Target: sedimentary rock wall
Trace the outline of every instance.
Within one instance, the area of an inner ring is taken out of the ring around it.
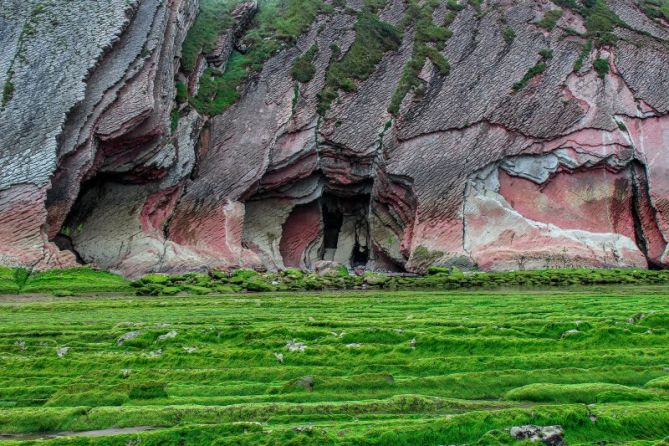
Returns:
[[[250,69],[236,91],[240,98],[216,113],[197,105],[212,70],[230,70],[232,54],[254,54],[244,37],[261,23],[264,3],[246,2],[231,8],[232,25],[187,70],[180,65],[181,45],[200,7],[196,0],[72,2],[0,0],[0,83],[5,85],[0,120],[0,263],[44,268],[86,262],[134,276],[150,271],[179,271],[233,266],[313,268],[320,259],[381,270],[420,271],[433,264],[502,269],[580,266],[666,266],[669,229],[669,27],[665,17],[649,13],[646,3],[631,0],[559,1],[410,2],[389,0],[370,13],[363,2],[326,2],[297,39],[274,50],[259,68]],[[369,72],[351,74],[351,83],[335,83],[336,67],[357,51],[368,20],[372,20],[372,35],[385,45]],[[296,76],[294,66],[307,58],[310,76]],[[175,83],[182,82],[190,99],[175,101]]]
[[[174,95],[174,77],[181,43],[197,11],[197,1],[158,0],[91,2],[86,0],[60,1],[25,1],[3,0],[0,6],[0,74],[4,90],[0,118],[0,248],[0,262],[9,265],[23,265],[41,268],[73,265],[77,261],[74,249],[61,249],[55,244],[69,214],[82,211],[73,207],[84,186],[93,178],[110,176],[123,183],[141,183],[149,190],[156,179],[167,175],[177,156],[174,144],[168,143],[170,110]],[[124,228],[115,228],[124,235],[122,239],[105,238],[104,256],[114,257],[106,248],[116,250],[138,229],[123,219]],[[83,261],[98,261],[84,256]]]

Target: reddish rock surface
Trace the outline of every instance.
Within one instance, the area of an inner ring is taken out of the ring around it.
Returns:
[[[564,171],[555,173],[545,184],[539,184],[523,178],[511,176],[505,171],[501,171],[499,175],[500,188],[499,193],[514,209],[528,219],[551,224],[564,229],[577,229],[593,232],[617,233],[634,240],[635,236],[634,208],[632,182],[629,172],[619,172],[611,171],[604,167],[600,167],[581,171]]]
[[[322,233],[321,210],[317,203],[314,202],[309,204],[295,207],[284,223],[280,244],[280,251],[285,267],[308,268],[312,267],[312,261],[309,256],[309,248],[315,244]]]

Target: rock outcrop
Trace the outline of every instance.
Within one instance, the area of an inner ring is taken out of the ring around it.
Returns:
[[[547,0],[462,2],[459,6],[390,0],[370,13],[361,2],[326,2],[295,40],[285,39],[270,52],[261,67],[252,67],[235,92],[239,97],[219,113],[208,113],[177,94],[179,82],[193,99],[218,71],[240,69],[229,58],[253,52],[253,33],[262,26],[264,2],[240,2],[230,9],[231,25],[200,53],[192,70],[180,66],[181,47],[201,5],[197,0],[22,1],[0,0],[0,84],[4,86],[0,116],[0,264],[43,268],[88,263],[135,276],[151,271],[171,272],[240,266],[278,269],[289,267],[312,269],[321,261],[378,270],[419,272],[431,265],[478,267],[488,270],[584,266],[611,267],[668,267],[669,200],[669,21],[647,14],[636,0],[553,2]],[[341,81],[333,67],[358,49],[368,20],[375,26],[369,34],[387,44],[378,63]],[[608,20],[609,28],[596,28],[591,14]],[[309,67],[303,78],[293,69],[299,61]]]

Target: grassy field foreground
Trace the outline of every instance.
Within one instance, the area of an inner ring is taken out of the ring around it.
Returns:
[[[669,286],[621,286],[543,291],[491,291],[324,293],[279,293],[166,297],[30,298],[10,296],[0,297],[0,438],[4,444],[187,445],[376,445],[515,444],[506,430],[519,424],[562,425],[568,444],[666,445],[669,429]],[[75,432],[130,427],[152,428],[145,431],[98,437],[84,436],[36,440],[46,432]]]

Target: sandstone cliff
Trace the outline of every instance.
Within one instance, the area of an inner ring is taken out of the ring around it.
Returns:
[[[669,194],[669,3],[649,0],[414,1],[392,0],[218,2],[210,0],[70,0],[0,0],[0,85],[4,85],[0,117],[0,264],[45,268],[86,262],[134,276],[150,271],[169,272],[231,266],[310,267],[322,259],[381,270],[420,271],[430,265],[477,266],[487,270],[579,266],[668,266]]]

